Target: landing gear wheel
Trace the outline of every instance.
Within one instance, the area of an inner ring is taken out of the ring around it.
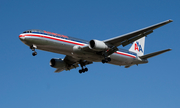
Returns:
[[[84,73],[88,71],[88,68],[86,68],[86,63],[87,61],[80,60],[79,63],[81,67],[81,69],[79,71],[80,75],[82,73]],[[85,68],[84,69],[84,67],[85,67]]]
[[[87,72],[88,70],[88,68],[83,69]]]
[[[82,72],[85,73],[86,72],[85,69],[82,69]]]
[[[35,56],[37,55],[37,52],[34,50],[38,47],[35,45],[31,45],[30,48],[33,52],[32,55]]]
[[[107,62],[104,60],[102,60],[103,65],[105,63]]]
[[[105,63],[107,63],[111,61],[111,58],[109,57],[102,60],[103,65]]]
[[[84,73],[88,71],[88,68],[83,69],[79,70],[80,75],[82,73]]]
[[[107,59],[109,63],[111,60],[111,58],[109,57]]]
[[[32,55],[35,56],[37,55],[37,52],[33,52]]]
[[[36,51],[35,50],[37,47],[34,45],[31,45],[30,48],[32,51]]]
[[[82,70],[79,70],[80,75],[82,72]]]

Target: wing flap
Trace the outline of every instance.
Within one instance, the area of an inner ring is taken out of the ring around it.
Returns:
[[[55,73],[58,73],[63,71],[65,69],[61,68],[57,68],[55,71]]]
[[[158,55],[164,53],[168,51],[171,51],[171,49],[165,49],[167,50],[163,50],[152,53],[141,56],[139,58],[143,59],[147,59]]]
[[[132,43],[137,40],[143,37],[148,35],[149,34],[153,33],[153,31],[149,31],[138,35],[137,36],[127,40],[123,42],[122,41],[122,45],[123,47],[131,43]]]
[[[66,55],[65,59],[64,57],[64,61],[65,61],[67,65],[64,67],[60,67],[55,70],[55,73],[57,73],[61,72],[65,70],[68,71],[75,68],[79,67],[79,63],[81,59],[73,57],[74,56],[70,56]],[[92,64],[94,62],[84,60],[83,63],[84,67],[86,65]]]

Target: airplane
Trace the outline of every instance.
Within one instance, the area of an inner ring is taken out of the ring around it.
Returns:
[[[33,56],[37,55],[36,49],[47,51],[60,54],[66,55],[64,59],[58,58],[52,58],[50,61],[50,66],[54,68],[56,68],[55,72],[61,72],[65,70],[68,71],[72,69],[76,68],[80,66],[81,68],[78,73],[84,73],[88,71],[88,68],[85,66],[91,64],[94,62],[100,62],[105,63],[122,66],[125,66],[125,68],[128,68],[133,65],[143,64],[148,63],[148,59],[171,50],[172,49],[167,49],[159,51],[144,55],[145,37],[150,34],[156,29],[169,23],[173,21],[171,20],[167,20],[162,22],[161,22],[151,26],[135,31],[122,35],[102,41],[94,39],[89,41],[84,40],[64,35],[43,30],[39,30],[35,29],[25,31],[19,35],[19,39],[25,44],[30,47],[30,48],[33,52],[32,54]],[[125,50],[117,47],[122,45],[123,47],[129,44],[133,44],[132,45],[129,50]]]

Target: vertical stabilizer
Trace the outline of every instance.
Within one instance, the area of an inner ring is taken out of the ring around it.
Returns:
[[[138,40],[134,41],[134,42],[130,48],[129,51],[131,51],[137,53],[138,56],[143,56],[144,54],[145,38],[146,37],[143,37]]]

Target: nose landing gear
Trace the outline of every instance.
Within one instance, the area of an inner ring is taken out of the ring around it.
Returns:
[[[32,53],[33,56],[36,56],[37,54],[38,53],[34,50],[38,47],[34,45],[32,45],[31,44],[30,49],[35,52]]]
[[[34,56],[38,55],[37,54],[37,52],[35,51],[31,54]]]

